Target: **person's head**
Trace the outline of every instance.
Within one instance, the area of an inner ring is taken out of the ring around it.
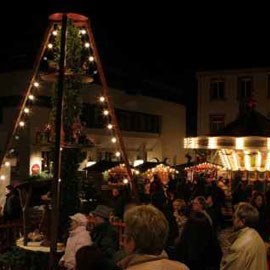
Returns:
[[[118,197],[120,193],[118,189],[117,188],[113,188],[112,191],[112,196],[114,197]]]
[[[168,234],[169,227],[166,219],[163,213],[159,210],[153,206],[149,205],[141,205],[133,208],[127,211],[124,216],[125,229],[124,240],[124,247],[125,251],[129,254],[136,252],[142,254],[155,255],[159,255],[162,251],[164,249]]]
[[[197,196],[193,201],[192,206],[192,210],[195,212],[199,212],[205,210],[207,206],[205,198],[202,196]]]
[[[244,202],[241,202],[236,206],[235,211],[233,217],[233,226],[235,231],[236,231],[245,227],[256,227],[257,224],[259,219],[259,213],[257,209],[249,203]]]
[[[106,222],[108,222],[112,211],[112,209],[104,205],[98,205],[94,211],[93,210],[92,214],[94,217],[95,221],[95,225],[98,226]]]
[[[257,208],[258,209],[259,209],[265,205],[265,203],[264,194],[260,192],[256,191],[253,194],[251,201],[251,204]]]
[[[70,226],[70,231],[72,231],[76,229],[77,227],[82,226],[86,227],[88,222],[88,221],[85,215],[80,213],[76,213],[75,215],[71,216],[70,217],[71,221]]]
[[[207,207],[212,207],[214,204],[213,195],[212,194],[208,194],[206,197],[206,201]]]
[[[14,187],[11,185],[7,185],[6,188],[5,194],[8,194],[13,192],[14,191]]]
[[[187,206],[186,205],[185,201],[182,199],[175,199],[172,204],[173,206],[173,211],[178,211],[183,207]]]

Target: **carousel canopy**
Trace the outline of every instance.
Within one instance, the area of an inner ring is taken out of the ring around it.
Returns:
[[[270,137],[270,120],[263,115],[257,111],[253,109],[249,109],[251,110],[247,110],[244,114],[240,115],[239,116],[236,120],[230,123],[214,135],[221,136],[233,136],[240,137],[251,136]]]
[[[204,136],[189,138],[185,138],[184,145],[185,149],[210,149],[217,150],[222,164],[226,169],[237,171],[257,171],[262,172],[270,170],[270,121],[260,113],[254,110],[249,110],[244,114],[233,122],[227,125],[224,129],[219,132],[218,136]]]

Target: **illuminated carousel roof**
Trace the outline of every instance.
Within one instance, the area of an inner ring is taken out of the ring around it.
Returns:
[[[222,164],[226,169],[234,171],[257,171],[259,172],[270,171],[270,121],[260,113],[254,110],[249,110],[243,115],[228,125],[216,136],[202,136],[185,138],[184,143],[184,147],[187,149],[211,149],[216,150]]]

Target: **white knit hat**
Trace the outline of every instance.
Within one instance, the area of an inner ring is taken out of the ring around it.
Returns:
[[[74,220],[80,224],[80,225],[85,226],[86,226],[88,221],[85,215],[80,213],[76,213],[75,215],[69,217],[73,220]]]

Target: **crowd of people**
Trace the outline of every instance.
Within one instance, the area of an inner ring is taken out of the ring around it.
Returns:
[[[112,197],[107,205],[98,205],[92,213],[94,220],[94,224],[89,235],[82,240],[82,236],[87,233],[87,219],[80,213],[70,217],[72,221],[65,253],[59,264],[68,269],[86,270],[97,269],[128,269],[132,270],[141,269],[168,269],[213,270],[217,269],[226,270],[243,269],[248,270],[258,269],[267,270],[267,248],[269,248],[270,218],[270,191],[263,193],[252,189],[250,195],[239,199],[238,188],[232,195],[233,200],[232,210],[233,214],[231,222],[225,222],[222,210],[225,205],[226,195],[216,182],[200,177],[196,183],[191,183],[185,180],[172,180],[165,186],[156,175],[151,183],[146,180],[144,192],[140,196],[141,202],[135,201],[129,198],[116,189],[112,189]],[[232,226],[232,232],[227,240],[231,244],[225,253],[218,236],[225,226]],[[119,243],[117,231],[110,223],[113,214],[114,218],[122,219],[125,226],[123,238],[123,243]]]

